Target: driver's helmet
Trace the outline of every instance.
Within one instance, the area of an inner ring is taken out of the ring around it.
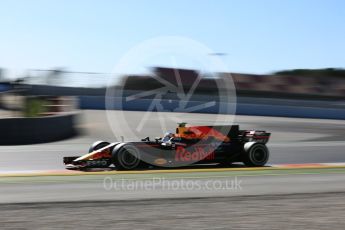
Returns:
[[[174,133],[168,132],[166,133],[165,134],[163,138],[162,137],[162,142],[167,142],[171,140],[171,138],[175,137],[174,136]]]

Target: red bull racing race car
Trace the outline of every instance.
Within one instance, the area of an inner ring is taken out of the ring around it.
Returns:
[[[256,167],[260,167],[265,165],[269,158],[269,151],[265,144],[269,141],[270,134],[265,131],[251,130],[239,130],[239,125],[225,126],[187,126],[186,123],[180,123],[175,133],[167,133],[162,137],[151,140],[147,137],[137,142],[117,142],[111,143],[103,141],[96,141],[90,148],[88,153],[82,156],[64,157],[63,161],[67,170],[86,170],[94,168],[114,168],[118,170],[131,170],[147,166],[172,167],[181,167],[194,164],[213,163],[219,163],[225,165],[229,165],[234,162],[243,162],[245,166]]]

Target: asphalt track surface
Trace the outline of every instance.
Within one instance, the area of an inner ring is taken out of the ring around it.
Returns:
[[[316,193],[345,192],[345,167],[340,168],[318,169],[300,169],[278,170],[274,169],[243,171],[196,172],[168,173],[161,172],[157,173],[133,174],[119,174],[113,173],[97,175],[98,174],[90,175],[59,176],[17,177],[0,177],[1,187],[1,192],[0,203],[58,202],[62,201],[66,202],[83,201],[134,200],[147,199],[164,199],[172,198],[177,199],[184,198],[207,197],[273,195],[281,194]]]
[[[1,229],[59,229],[63,228],[82,229],[110,228],[119,229],[293,229],[343,229],[345,209],[345,167],[317,169],[277,169],[226,171],[221,169],[211,172],[206,169],[202,172],[159,173],[117,174],[113,172],[99,175],[23,176],[0,176],[0,223]],[[329,120],[242,116],[236,116],[235,122],[241,125],[241,129],[260,129],[272,132],[272,137],[268,146],[271,152],[270,164],[312,163],[325,162],[345,162],[345,121]],[[40,170],[63,170],[62,157],[86,152],[90,144],[96,140],[115,140],[113,133],[110,129],[104,111],[84,111],[79,126],[83,131],[83,135],[72,139],[48,144],[17,146],[0,146],[0,171],[11,173]],[[181,114],[173,121],[186,121],[191,124],[213,124],[215,114]],[[145,136],[155,137],[161,135],[163,131],[159,124],[159,117],[152,116],[147,118],[144,128]],[[116,123],[118,112],[125,116],[132,129],[141,126],[136,122],[145,116],[140,112],[112,111]],[[123,133],[116,133],[128,140],[134,139],[129,131],[121,128],[123,124],[118,124]],[[165,129],[174,130],[176,122],[168,122]],[[165,113],[166,117],[171,117],[176,115]]]
[[[224,230],[233,229],[308,229],[343,229],[345,222],[343,218],[345,214],[345,208],[344,193],[325,193],[320,194],[314,194],[311,198],[310,194],[280,195],[248,197],[235,197],[188,199],[182,199],[131,201],[89,202],[79,203],[39,203],[23,205],[17,204],[3,205],[0,218],[1,229],[120,229],[177,229],[181,230],[190,229],[220,229]]]
[[[338,169],[319,169],[258,171],[254,173],[244,172],[209,173],[142,175],[120,175],[97,176],[27,177],[1,178],[1,208],[0,223],[1,229],[121,229],[331,229],[343,229],[345,209],[345,171],[343,167]]]

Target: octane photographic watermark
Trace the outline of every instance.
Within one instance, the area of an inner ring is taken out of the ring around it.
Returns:
[[[236,91],[231,74],[226,74],[227,68],[220,56],[214,55],[214,51],[205,45],[189,38],[172,36],[154,38],[144,41],[130,49],[117,63],[113,72],[122,74],[122,81],[109,82],[106,93],[106,110],[108,122],[116,140],[122,141],[125,137],[137,141],[150,135],[148,133],[153,127],[161,133],[154,133],[153,138],[168,132],[174,133],[177,123],[185,122],[195,125],[195,116],[189,116],[190,113],[213,113],[212,119],[197,124],[200,125],[227,125],[221,128],[223,133],[227,133],[236,112]],[[158,165],[144,152],[141,156],[141,160],[152,165]],[[214,142],[209,148],[206,154],[211,154],[221,142]],[[196,70],[184,69],[179,66],[189,63],[197,68]],[[182,161],[175,166],[179,167],[192,164],[194,161]],[[170,63],[169,68],[150,68],[165,65],[160,63]],[[141,110],[140,114],[124,112],[129,110]],[[205,95],[203,90],[211,88],[212,92]],[[195,150],[186,148],[188,153],[192,154]],[[167,164],[162,167],[176,167]],[[196,158],[194,162],[200,160]]]
[[[214,179],[188,179],[181,178],[175,179],[160,177],[139,180],[137,179],[132,179],[105,177],[103,180],[103,188],[107,191],[123,191],[127,192],[146,191],[242,191],[242,180],[237,177],[230,178]]]

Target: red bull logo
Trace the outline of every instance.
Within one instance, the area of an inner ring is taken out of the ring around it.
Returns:
[[[175,161],[194,161],[207,160],[211,160],[215,159],[215,156],[213,151],[207,151],[207,148],[195,147],[192,152],[187,150],[183,147],[180,146],[176,148]]]

